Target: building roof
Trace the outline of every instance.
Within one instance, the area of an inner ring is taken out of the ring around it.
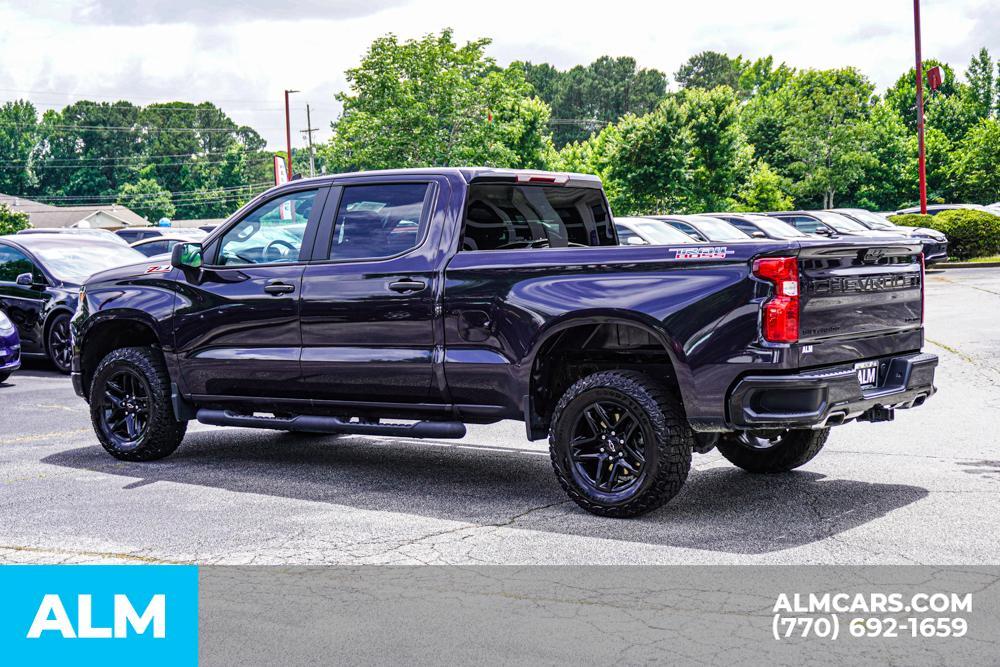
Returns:
[[[144,218],[126,207],[118,205],[94,206],[54,206],[19,197],[7,195],[0,193],[0,204],[6,204],[11,210],[28,213],[31,226],[36,228],[49,227],[69,227],[88,219],[99,213],[109,216],[120,222],[122,227],[130,227],[149,226],[150,222]]]

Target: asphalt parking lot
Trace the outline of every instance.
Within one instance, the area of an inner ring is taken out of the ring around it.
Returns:
[[[695,455],[694,469],[683,492],[663,509],[635,521],[603,519],[586,514],[568,500],[554,479],[544,443],[526,443],[519,422],[473,428],[463,441],[442,442],[359,437],[332,438],[192,425],[180,450],[161,462],[141,464],[115,461],[101,449],[92,433],[85,404],[73,394],[68,378],[34,362],[0,386],[0,562],[194,562],[203,564],[542,563],[609,564],[864,563],[983,564],[1000,561],[1000,269],[975,269],[932,272],[927,281],[927,350],[939,354],[938,394],[921,409],[898,412],[896,422],[836,427],[825,450],[801,471],[775,476],[753,476],[736,469],[717,454]]]

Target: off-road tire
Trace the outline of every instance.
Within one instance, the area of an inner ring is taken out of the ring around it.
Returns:
[[[802,466],[815,457],[823,447],[829,435],[830,428],[816,430],[804,429],[790,429],[782,432],[777,443],[764,449],[754,449],[741,440],[739,434],[727,434],[720,439],[716,447],[724,457],[736,466],[753,473],[774,473],[787,472]]]
[[[687,478],[692,460],[693,433],[687,422],[680,399],[664,386],[642,373],[631,371],[602,371],[577,381],[562,396],[553,413],[549,434],[550,456],[557,479],[570,498],[585,510],[599,516],[618,518],[636,517],[661,507],[679,492]],[[570,442],[583,412],[599,398],[621,403],[634,415],[639,424],[644,445],[645,460],[639,481],[627,496],[611,499],[597,490],[582,478],[570,457]]]
[[[91,419],[97,437],[106,451],[116,458],[125,461],[152,461],[169,456],[180,444],[187,429],[187,422],[176,420],[171,407],[170,381],[162,355],[159,350],[149,347],[133,347],[114,350],[102,360],[95,371],[89,394]],[[105,420],[105,392],[108,379],[124,372],[135,374],[149,394],[148,407],[148,418],[140,436],[132,442],[124,444],[112,434]]]

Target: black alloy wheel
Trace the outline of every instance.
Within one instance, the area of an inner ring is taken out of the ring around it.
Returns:
[[[150,413],[151,391],[145,379],[130,369],[122,369],[105,380],[101,401],[101,427],[104,434],[108,439],[114,441],[116,448],[122,451],[127,451],[138,446],[150,423]]]
[[[646,445],[638,417],[623,402],[604,398],[584,408],[577,418],[573,431],[573,438],[570,444],[570,457],[573,463],[573,474],[577,481],[595,491],[613,496],[625,495],[644,478],[644,470]]]
[[[72,351],[72,342],[70,332],[70,319],[68,315],[62,314],[56,317],[49,329],[47,340],[47,346],[48,356],[59,372],[66,374],[71,371]]]

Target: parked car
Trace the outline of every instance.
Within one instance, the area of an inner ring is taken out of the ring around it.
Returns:
[[[739,213],[714,213],[710,216],[723,220],[746,234],[756,238],[769,238],[779,240],[796,239],[808,236],[786,222],[761,214]]]
[[[750,240],[750,236],[728,223],[720,219],[701,215],[663,216],[648,216],[684,233],[696,241],[705,243],[710,242],[744,241]]]
[[[898,238],[904,234],[869,229],[860,223],[845,216],[827,211],[782,211],[766,213],[765,215],[781,220],[793,226],[804,233],[831,237],[848,236],[856,236],[874,238]]]
[[[114,233],[106,229],[90,228],[29,228],[17,232],[17,234],[23,235],[32,234],[54,234],[77,235],[85,237],[91,240],[101,240],[128,246],[127,242]]]
[[[132,243],[130,247],[148,257],[165,254],[169,254],[174,246],[181,242],[198,241],[205,237],[205,233],[193,233],[189,230],[185,230],[151,237]]]
[[[145,257],[127,246],[75,236],[59,234],[42,234],[0,236],[0,308],[18,328],[22,356],[46,356],[60,372],[69,373],[72,352],[69,325],[70,318],[78,303],[79,287],[90,274],[121,265],[146,261]]]
[[[668,225],[664,225],[662,221],[641,217],[615,217],[615,225],[620,244],[625,245],[664,245],[697,243],[692,238],[680,231]]]
[[[929,204],[927,207],[927,214],[933,216],[947,210],[956,210],[960,209],[977,210],[997,214],[997,211],[991,209],[990,207],[976,204]],[[915,206],[899,210],[895,212],[896,215],[911,214],[920,214],[921,210],[919,206]]]
[[[5,382],[13,372],[20,368],[20,340],[16,327],[2,310],[0,310],[0,383]]]
[[[845,216],[859,223],[872,230],[899,233],[915,238],[920,239],[924,249],[925,263],[929,266],[948,259],[948,240],[945,234],[931,228],[896,225],[880,214],[857,208],[849,208],[847,209],[833,209],[832,212]]]
[[[180,231],[186,233],[196,234],[203,238],[208,235],[206,231],[195,228],[188,228],[178,229],[167,227],[149,227],[145,227],[127,228],[118,230],[114,233],[125,240],[129,245],[141,240],[167,235],[172,235]]]
[[[727,233],[737,242],[677,246],[620,246],[600,181],[593,176],[479,168],[428,168],[326,176],[280,185],[251,201],[206,242],[175,245],[168,270],[128,267],[104,271],[86,281],[74,326],[73,386],[88,401],[96,437],[110,455],[126,461],[148,461],[165,457],[181,444],[188,422],[318,433],[460,438],[469,424],[521,419],[531,441],[548,437],[555,475],[572,500],[593,514],[632,517],[660,506],[680,491],[690,469],[692,451],[718,450],[734,464],[754,472],[790,471],[819,453],[832,426],[851,421],[889,421],[898,409],[920,406],[932,393],[936,356],[922,353],[923,276],[919,242],[862,237],[774,241]],[[285,254],[265,250],[277,236],[264,230],[304,224]]]

